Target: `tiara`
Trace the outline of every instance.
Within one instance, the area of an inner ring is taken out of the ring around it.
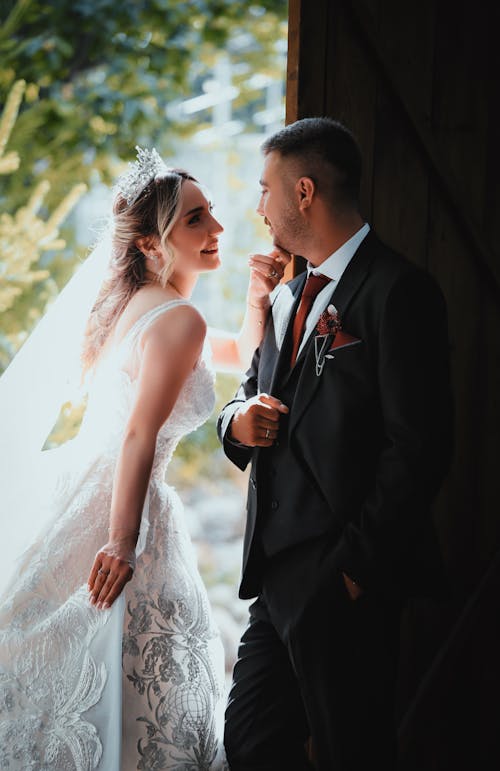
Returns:
[[[147,186],[158,174],[167,172],[168,168],[154,147],[152,150],[136,146],[137,156],[137,161],[129,162],[127,171],[119,177],[116,183],[116,188],[126,200],[128,206],[135,201]]]

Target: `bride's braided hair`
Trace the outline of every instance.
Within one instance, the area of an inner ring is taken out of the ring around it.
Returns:
[[[185,180],[198,181],[182,169],[169,169],[166,173],[156,177],[147,185],[136,200],[129,204],[121,192],[116,195],[113,208],[113,224],[112,253],[107,277],[103,283],[88,319],[82,351],[82,363],[84,372],[93,367],[103,346],[117,321],[135,292],[146,283],[145,256],[135,244],[139,238],[155,235],[159,236],[161,244],[172,257],[171,261],[164,267],[159,276],[160,284],[165,285],[173,268],[173,255],[168,244],[168,236],[179,215],[182,185]]]

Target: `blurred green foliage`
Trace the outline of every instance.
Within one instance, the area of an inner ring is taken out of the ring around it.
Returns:
[[[27,298],[40,300],[39,289],[43,288],[47,298],[41,304],[43,309],[52,294],[57,294],[57,285],[53,278],[54,270],[40,269],[43,255],[56,253],[65,248],[66,242],[59,237],[61,225],[86,189],[85,184],[77,183],[49,215],[43,203],[51,185],[45,180],[41,180],[34,188],[26,191],[27,200],[12,214],[6,211],[0,212],[0,312],[2,316],[2,331],[0,335],[0,372],[4,369],[25,337],[27,328],[37,321],[40,311],[38,304],[26,304]],[[14,151],[5,151],[16,123],[26,86],[25,80],[19,79],[11,88],[0,117],[0,173],[2,177],[15,174],[20,167],[20,155]],[[38,216],[44,208],[46,216]]]
[[[50,184],[40,215],[45,217],[77,183],[84,182],[91,188],[98,180],[110,185],[122,169],[120,162],[135,158],[135,144],[155,145],[161,154],[168,155],[174,138],[187,135],[210,120],[208,111],[188,120],[179,120],[170,108],[175,102],[197,94],[220,53],[226,50],[235,64],[234,75],[240,94],[234,106],[245,124],[254,109],[255,90],[249,83],[253,72],[276,76],[276,45],[285,38],[288,0],[137,0],[127,3],[110,0],[0,0],[0,114],[13,84],[20,79],[27,81],[24,99],[7,147],[20,156],[20,169],[0,180],[0,210],[14,216],[42,178]],[[6,365],[24,334],[36,323],[46,305],[67,280],[86,249],[75,242],[72,220],[64,224],[60,234],[68,246],[57,253],[45,253],[33,270],[50,267],[50,278],[30,285],[2,316],[0,336],[0,369]],[[186,483],[209,468],[209,459],[219,448],[215,432],[217,409],[234,394],[239,377],[224,375],[217,380],[218,404],[211,420],[196,433],[196,441],[188,436],[179,449],[184,462],[181,473]],[[49,444],[63,441],[76,432],[83,407],[65,405]]]
[[[243,113],[256,95],[246,83],[251,72],[274,71],[276,42],[283,39],[287,12],[287,0],[137,0],[127,3],[104,0],[0,0],[0,114],[14,81],[26,80],[24,100],[8,143],[8,150],[18,154],[21,162],[18,171],[0,179],[0,211],[13,215],[24,205],[30,193],[42,179],[50,185],[40,214],[43,218],[78,183],[85,183],[91,188],[98,180],[110,185],[122,168],[119,162],[135,158],[135,144],[155,145],[161,154],[168,155],[173,139],[199,128],[203,113],[190,121],[175,119],[167,108],[177,101],[196,94],[221,51],[230,51],[240,82],[239,108]],[[42,270],[50,266],[50,279],[32,283],[2,316],[0,339],[0,367],[4,368],[24,335],[37,322],[47,303],[70,276],[75,265],[87,249],[76,243],[71,219],[60,230],[67,247],[55,254],[46,252],[32,271]]]
[[[138,0],[118,3],[114,0],[21,0],[10,2],[3,0],[0,17],[0,108],[14,79],[22,78],[27,82],[26,99],[9,146],[22,157],[22,169],[2,186],[0,205],[14,210],[24,202],[26,187],[32,187],[41,174],[52,184],[48,204],[60,199],[74,182],[91,182],[96,170],[104,181],[109,183],[115,175],[115,158],[132,159],[136,143],[154,144],[161,153],[168,153],[170,136],[191,130],[193,126],[176,124],[165,112],[173,100],[191,96],[198,77],[204,77],[220,51],[226,49],[244,64],[241,76],[255,65],[260,73],[272,66],[276,41],[282,36],[287,10],[287,0]],[[245,102],[244,88],[240,97]]]

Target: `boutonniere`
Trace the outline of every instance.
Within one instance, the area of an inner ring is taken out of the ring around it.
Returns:
[[[342,327],[342,322],[339,314],[334,305],[330,304],[325,311],[321,314],[316,327],[318,334],[314,337],[316,366],[316,375],[319,377],[322,373],[326,358],[334,358],[334,350],[340,348],[356,344],[361,342],[361,340],[345,332]]]
[[[339,313],[333,304],[330,304],[324,312],[320,316],[317,325],[317,329],[319,336],[336,335],[342,328],[342,324]]]

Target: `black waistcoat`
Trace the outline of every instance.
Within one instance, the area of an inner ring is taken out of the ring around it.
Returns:
[[[265,556],[271,556],[291,546],[334,529],[334,517],[305,464],[301,461],[299,448],[290,449],[289,423],[293,408],[294,397],[304,358],[301,357],[290,374],[283,379],[283,383],[273,390],[273,395],[278,396],[290,409],[289,414],[281,417],[279,435],[273,446],[260,451],[258,467],[258,520],[257,531]]]

